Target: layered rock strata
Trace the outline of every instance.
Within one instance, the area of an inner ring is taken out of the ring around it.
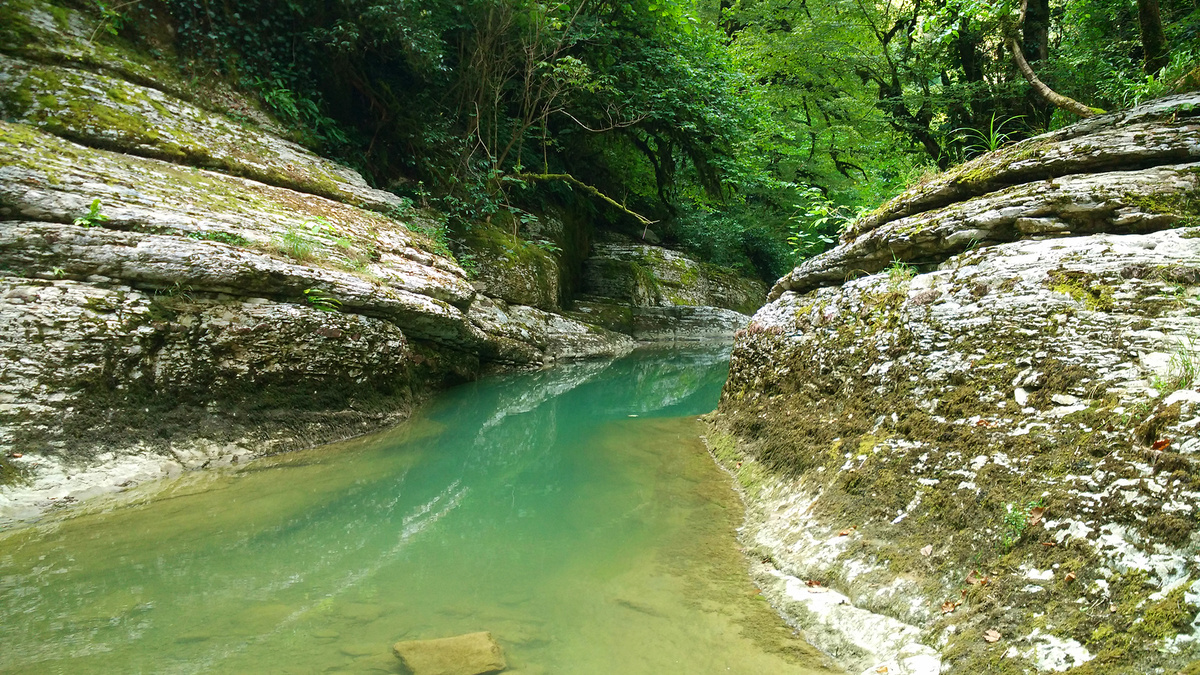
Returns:
[[[766,289],[760,282],[733,274],[721,268],[696,261],[679,252],[656,245],[632,241],[617,235],[611,235],[592,245],[592,254],[583,264],[582,293],[570,316],[645,340],[687,341],[728,338],[747,324],[749,315],[761,305]]]
[[[634,346],[629,337],[535,308],[481,295],[449,252],[424,233],[434,229],[433,215],[407,207],[397,196],[370,187],[359,174],[286,139],[268,116],[226,90],[200,95],[168,67],[107,38],[90,17],[69,8],[34,0],[17,0],[0,10],[0,250],[0,514],[10,518],[186,468],[230,462],[362,433],[403,416],[426,391],[475,376],[486,363],[525,367],[565,359],[620,355]]]
[[[1196,337],[1200,326],[1200,95],[1168,98],[1020,143],[916,187],[852,226],[833,250],[807,261],[775,286],[772,300],[739,335],[710,441],[718,457],[739,477],[752,508],[746,534],[765,593],[807,636],[854,672],[926,673],[949,672],[1176,672],[1200,658],[1200,462],[1200,383]]]

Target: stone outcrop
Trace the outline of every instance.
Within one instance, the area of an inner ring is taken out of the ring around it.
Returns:
[[[698,340],[727,338],[747,324],[749,314],[759,307],[766,290],[760,282],[742,277],[715,266],[695,261],[680,252],[659,246],[633,242],[617,235],[610,235],[592,246],[592,255],[583,262],[582,294],[570,316],[645,340]]]
[[[468,233],[467,244],[475,256],[477,287],[489,296],[508,303],[533,307],[550,312],[559,311],[560,282],[558,265],[550,252],[513,234],[495,227],[479,224]]]
[[[200,95],[171,68],[107,38],[85,13],[39,0],[17,0],[0,9],[0,199],[0,476],[0,518],[24,513],[187,468],[231,462],[362,433],[402,417],[427,391],[475,376],[490,363],[528,368],[557,360],[619,355],[633,348],[630,338],[550,312],[558,299],[497,292],[498,300],[479,292],[446,248],[425,234],[436,229],[435,214],[411,208],[395,195],[370,187],[358,173],[304,149],[253,105],[218,87]],[[92,477],[63,492],[62,479],[85,473]]]
[[[488,632],[478,632],[447,638],[398,642],[393,647],[393,651],[406,671],[412,675],[486,675],[503,671],[507,666],[501,647]]]
[[[1200,463],[1200,399],[1196,337],[1200,332],[1200,98],[1194,94],[1155,101],[1124,113],[1102,116],[983,157],[911,190],[852,226],[834,249],[803,264],[780,282],[734,346],[730,376],[710,438],[715,453],[742,482],[752,513],[745,534],[764,593],[816,643],[854,672],[922,673],[953,672],[1176,672],[1200,657]]]

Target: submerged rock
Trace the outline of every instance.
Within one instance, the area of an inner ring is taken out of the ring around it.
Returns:
[[[991,672],[1001,660],[1014,672],[1173,672],[1200,657],[1200,463],[1200,382],[1195,337],[1200,333],[1200,177],[1195,138],[1200,97],[1194,93],[1093,120],[1009,148],[914,189],[852,227],[836,248],[801,265],[776,285],[773,298],[739,335],[710,441],[718,457],[739,477],[751,506],[745,541],[764,564],[756,573],[768,595],[816,643],[854,672],[920,667],[929,672]],[[969,171],[994,168],[986,179],[968,181]]]
[[[403,667],[412,675],[484,675],[504,671],[507,665],[501,648],[489,632],[478,632],[447,638],[397,642],[393,647],[393,651]]]

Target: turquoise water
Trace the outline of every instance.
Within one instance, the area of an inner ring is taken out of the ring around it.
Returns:
[[[713,410],[727,371],[727,352],[645,352],[611,363],[582,363],[530,374],[493,378],[446,392],[406,424],[384,433],[219,471],[195,473],[91,510],[53,519],[0,538],[0,671],[10,673],[398,673],[392,642],[488,630],[500,641],[514,672],[531,674],[814,673],[821,659],[778,619],[749,583],[734,535],[742,510],[726,478],[706,455],[695,416]]]

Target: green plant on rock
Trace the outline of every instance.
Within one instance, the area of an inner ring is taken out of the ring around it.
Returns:
[[[170,287],[155,290],[153,294],[157,297],[180,298],[191,301],[193,289],[190,285],[183,284],[179,281],[175,281]]]
[[[97,33],[102,30],[116,37],[129,21],[128,15],[120,10],[127,7],[140,4],[140,0],[130,0],[113,6],[99,0],[94,0],[94,5],[100,14],[101,19],[89,37],[89,42],[93,41]]]
[[[964,150],[972,155],[980,155],[995,151],[1008,144],[1014,131],[1006,131],[1005,127],[1024,118],[1024,116],[1018,116],[1010,117],[1001,121],[997,125],[997,117],[994,112],[985,130],[966,127],[955,129],[953,133],[958,134],[963,143]]]
[[[86,215],[74,219],[73,224],[77,226],[89,227],[97,227],[102,225],[102,223],[109,220],[109,216],[101,213],[101,209],[102,203],[100,198],[94,198]]]
[[[899,290],[916,276],[917,272],[917,267],[913,265],[903,262],[897,259],[893,259],[892,263],[886,270],[889,286],[894,291]]]
[[[1151,384],[1160,394],[1165,395],[1181,389],[1191,389],[1197,382],[1197,362],[1194,341],[1190,335],[1180,339],[1173,350],[1165,373],[1154,375]]]
[[[310,288],[303,291],[306,302],[315,309],[326,312],[335,312],[339,311],[342,305],[340,301],[317,289]]]
[[[196,231],[188,233],[187,238],[200,241],[213,241],[243,247],[251,245],[251,241],[238,234],[219,231]]]
[[[562,249],[557,244],[552,241],[544,239],[538,239],[531,242],[540,249],[545,252],[553,255],[561,253]]]
[[[479,267],[477,255],[464,247],[458,255],[454,257],[469,279],[477,279],[479,272]]]
[[[274,243],[276,248],[285,255],[299,262],[309,261],[316,257],[317,243],[303,231],[294,227],[290,227],[275,238]]]
[[[1024,507],[1015,503],[1009,503],[1005,505],[1006,512],[1003,520],[1000,545],[1001,552],[1008,552],[1018,543],[1030,526],[1032,519],[1031,512],[1035,509],[1043,506],[1043,500],[1039,499],[1027,503]]]
[[[412,222],[405,223],[405,227],[409,230],[423,235],[429,239],[433,246],[434,252],[452,260],[456,258],[450,248],[449,228],[443,219],[438,222],[427,224]]]

